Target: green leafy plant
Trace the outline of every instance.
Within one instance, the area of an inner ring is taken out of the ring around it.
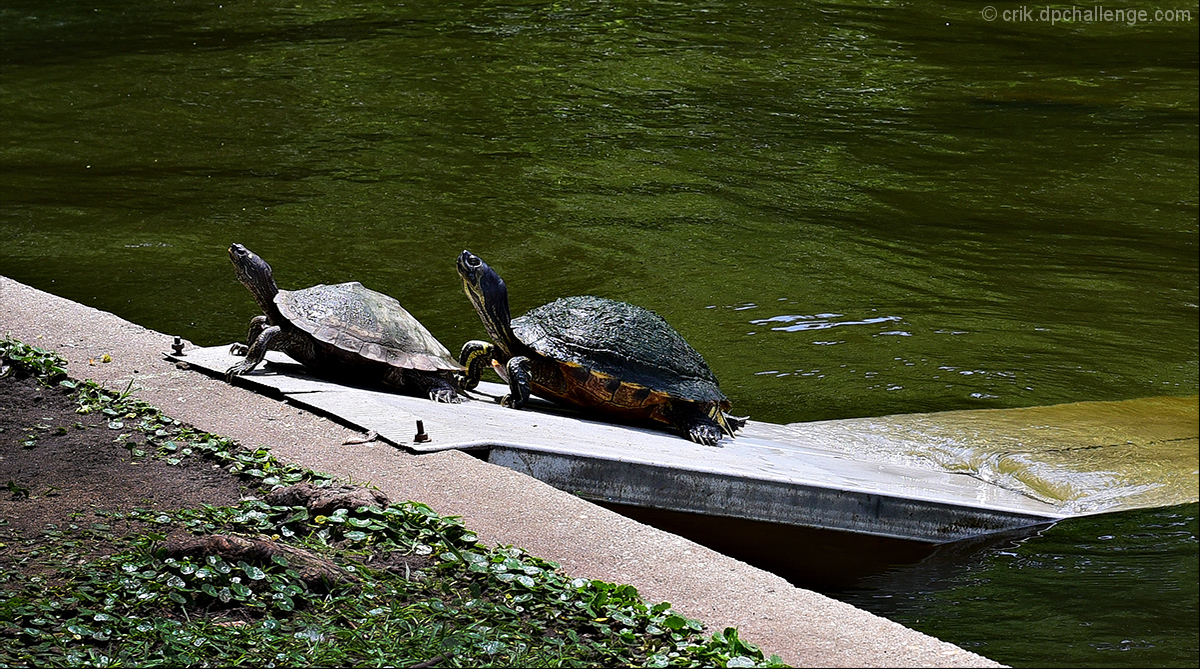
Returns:
[[[22,376],[34,375],[48,385],[58,382],[65,381],[67,361],[57,353],[23,343],[6,335],[0,339],[0,378],[15,373]]]
[[[327,515],[313,515],[304,507],[274,506],[260,499],[245,499],[233,506],[209,506],[173,511],[145,509],[103,514],[107,522],[48,527],[16,564],[23,569],[0,571],[0,666],[404,666],[425,663],[429,666],[783,666],[777,655],[768,657],[729,628],[705,637],[702,624],[675,612],[669,603],[646,603],[634,587],[563,575],[557,565],[510,546],[486,547],[458,518],[441,516],[418,502],[339,509]],[[266,448],[249,448],[180,423],[125,392],[113,393],[91,382],[65,381],[81,413],[102,415],[118,443],[138,456],[176,464],[189,457],[208,458],[261,491],[302,481],[316,486],[332,486],[332,477],[278,462]],[[280,548],[267,559],[233,558],[219,554],[183,555],[167,551],[167,537],[240,537]],[[4,339],[5,353],[15,349],[32,374],[51,379],[62,367],[50,356]],[[346,578],[312,581],[296,555],[332,566]],[[29,489],[9,480],[8,489],[14,497],[30,495]],[[117,522],[141,529],[119,537],[113,528]],[[108,544],[110,550],[86,550],[87,542]]]

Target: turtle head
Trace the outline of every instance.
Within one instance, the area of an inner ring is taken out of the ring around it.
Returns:
[[[229,247],[228,253],[238,279],[254,296],[256,301],[265,312],[271,311],[278,288],[274,280],[272,269],[267,262],[241,244],[235,243]]]
[[[504,281],[486,262],[465,249],[457,259],[457,270],[463,282],[464,292],[475,308],[489,334],[498,345],[511,351],[510,346],[515,339],[510,326],[511,317],[509,309],[507,289]]]

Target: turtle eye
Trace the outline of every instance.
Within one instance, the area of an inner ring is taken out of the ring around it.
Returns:
[[[467,258],[466,263],[468,267],[474,268],[478,268],[482,266],[482,260],[476,256],[472,255]]]

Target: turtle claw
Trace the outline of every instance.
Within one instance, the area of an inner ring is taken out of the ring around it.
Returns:
[[[464,398],[456,393],[453,389],[440,389],[429,392],[429,398],[435,402],[456,404],[464,402]]]
[[[244,356],[249,352],[249,347],[245,344],[239,342],[231,344],[229,351],[230,354],[236,356]]]
[[[500,405],[507,408],[516,409],[523,409],[527,403],[528,395],[523,399],[518,396],[514,396],[511,392],[503,396],[500,400]]]
[[[749,416],[738,417],[722,412],[717,421],[724,431],[732,438],[734,437],[736,432],[744,427],[748,421]]]
[[[251,363],[247,360],[245,360],[229,367],[226,371],[225,375],[228,382],[232,382],[233,377],[243,375],[253,370],[257,365],[257,363]]]
[[[702,445],[718,447],[724,431],[714,423],[703,422],[692,425],[688,431],[688,437],[693,441]]]

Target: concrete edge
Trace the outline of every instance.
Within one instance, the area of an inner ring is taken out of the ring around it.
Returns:
[[[100,311],[0,276],[0,333],[60,353],[69,361],[68,373],[122,391],[129,383],[137,396],[175,418],[246,444],[269,446],[276,457],[353,482],[374,484],[393,500],[421,500],[440,514],[459,516],[486,544],[518,546],[561,565],[565,573],[635,586],[648,601],[670,601],[679,612],[717,628],[737,626],[743,638],[795,666],[934,667],[982,667],[1003,666],[984,657],[819,594],[789,585],[784,579],[671,534],[641,524],[512,471],[454,450],[415,456],[381,443],[344,444],[361,435],[329,420],[283,402],[180,368],[165,359],[173,338]],[[106,353],[112,362],[99,362]]]

